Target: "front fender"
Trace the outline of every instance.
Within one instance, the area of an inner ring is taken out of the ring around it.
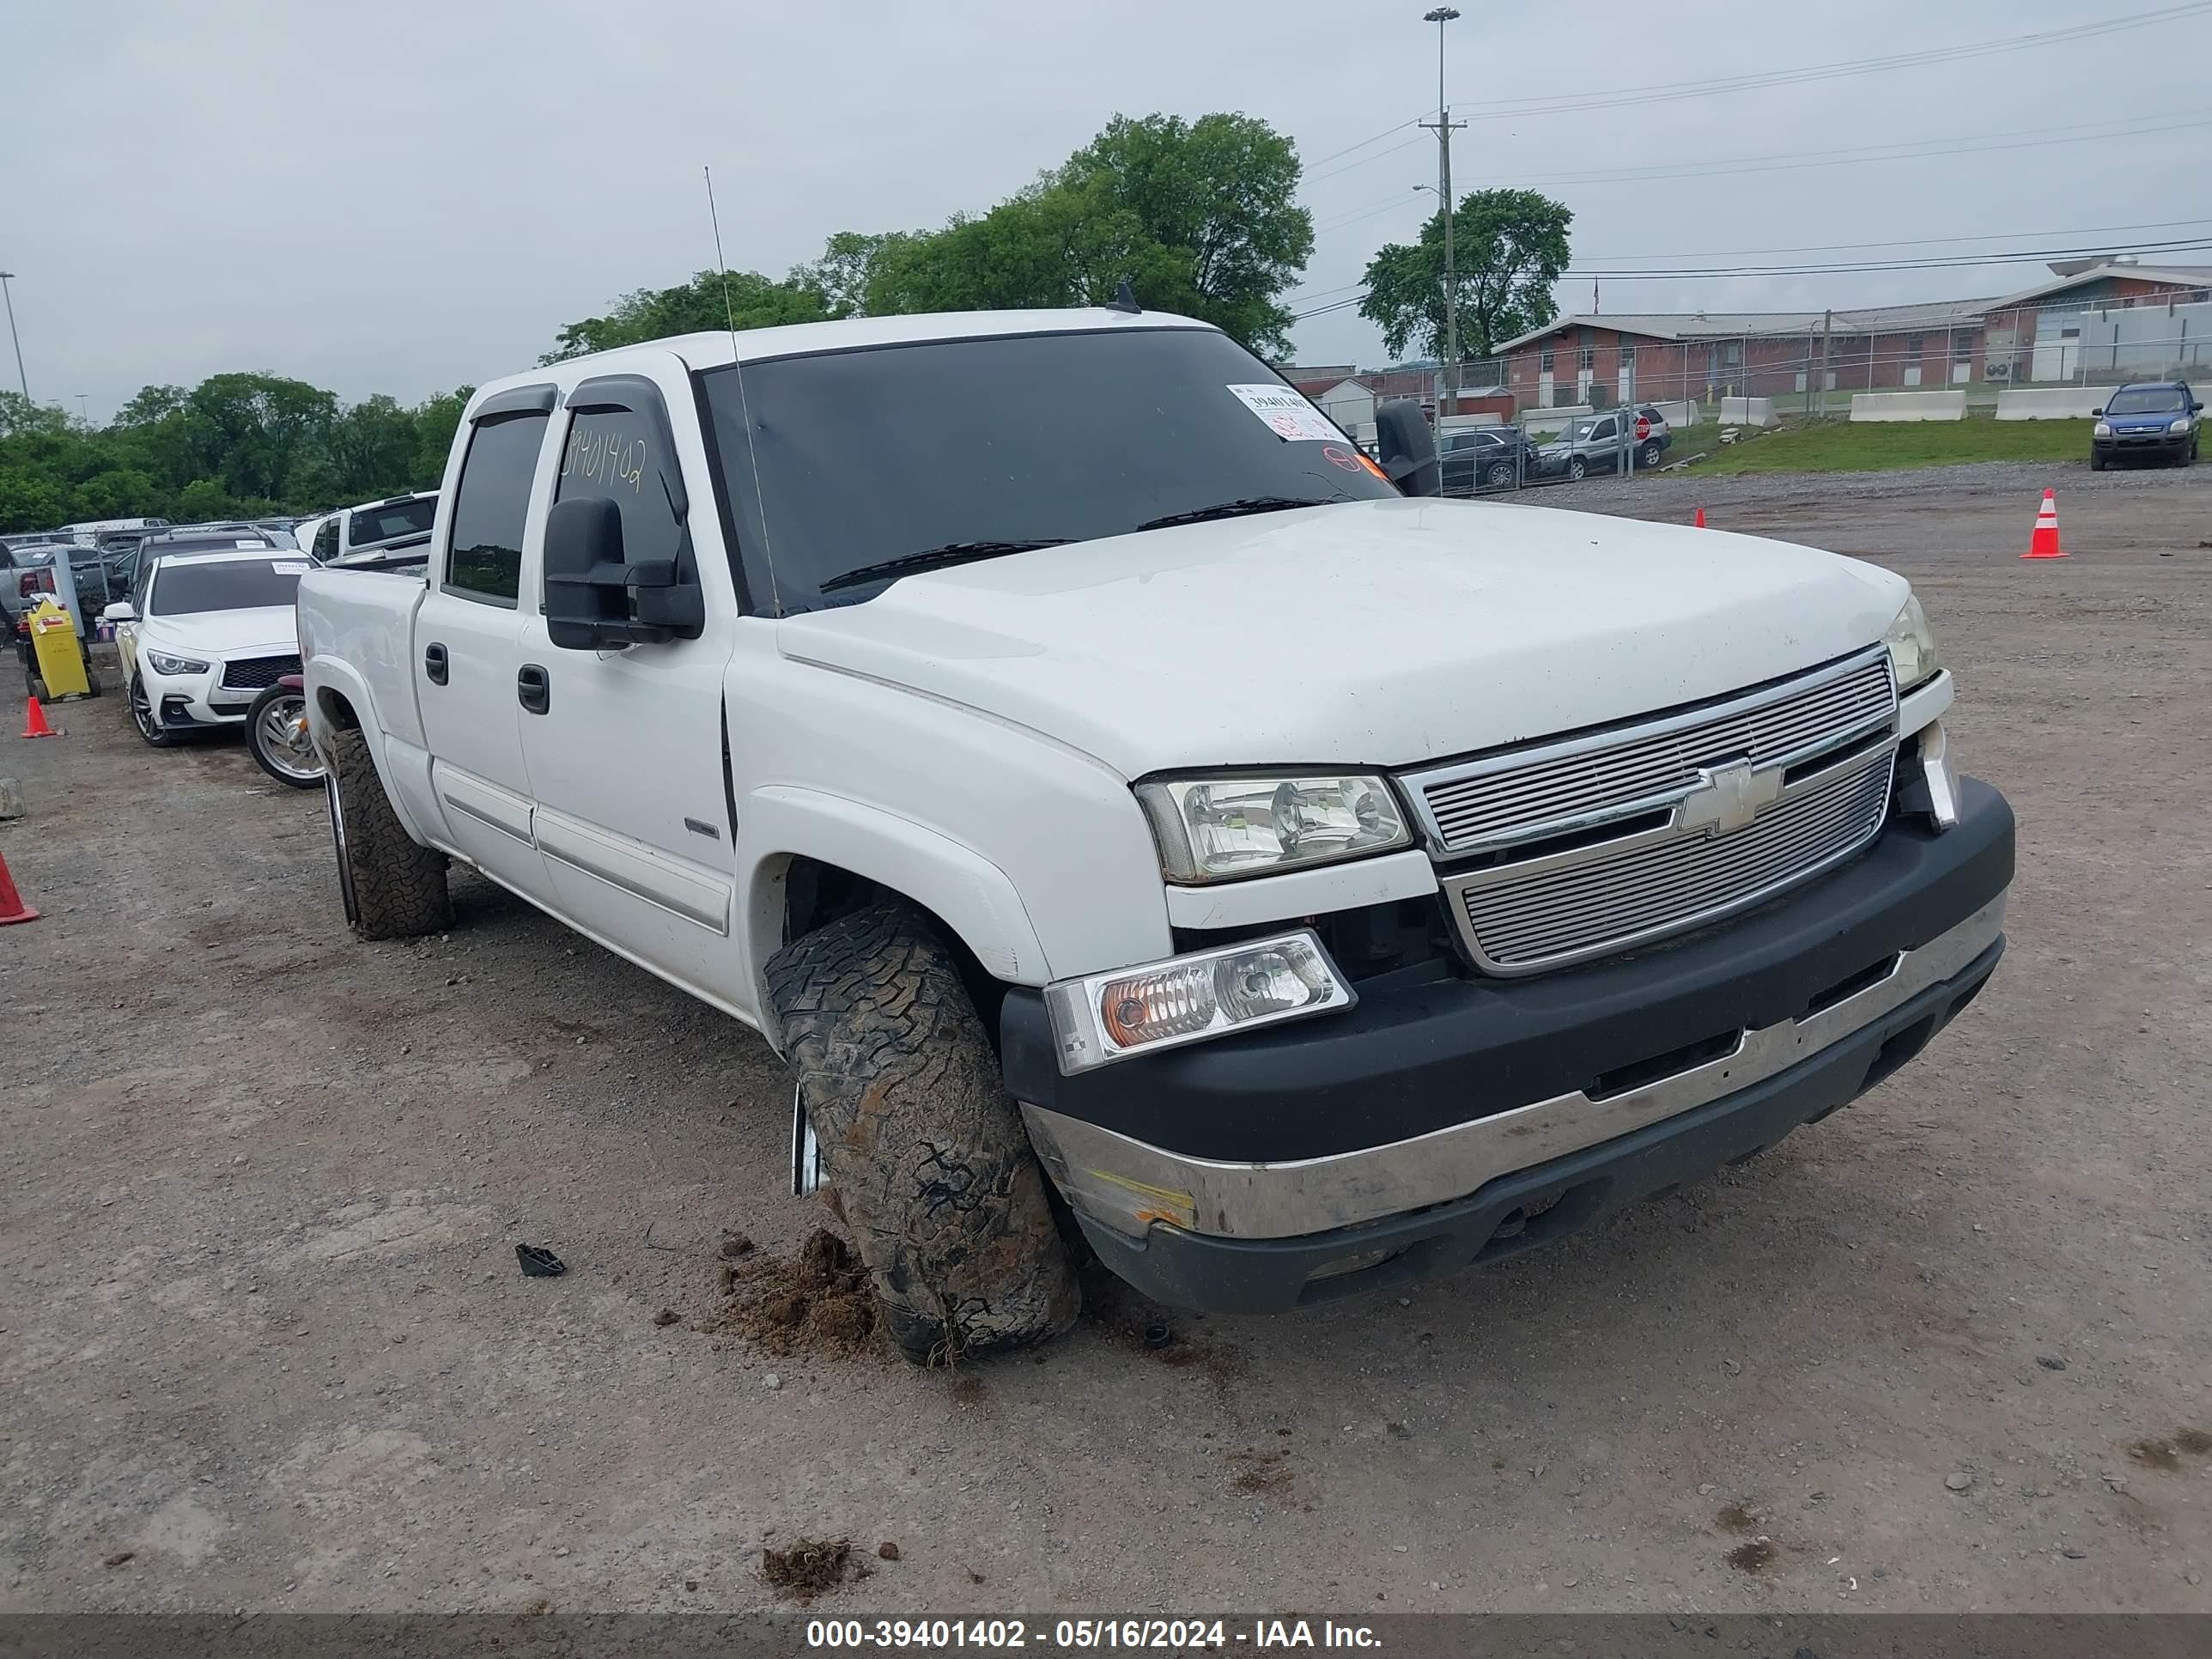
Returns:
[[[765,963],[784,942],[785,875],[793,856],[806,856],[862,875],[929,909],[956,933],[994,977],[1010,983],[1042,986],[1053,977],[1041,940],[1010,877],[982,855],[934,830],[881,809],[829,793],[788,786],[766,786],[740,802],[740,902],[762,1029],[774,1045],[778,1040],[764,977]]]

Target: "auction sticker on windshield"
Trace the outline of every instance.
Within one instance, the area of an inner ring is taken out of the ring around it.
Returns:
[[[1225,388],[1281,438],[1287,441],[1316,441],[1341,442],[1345,434],[1297,392],[1283,385],[1230,385]]]

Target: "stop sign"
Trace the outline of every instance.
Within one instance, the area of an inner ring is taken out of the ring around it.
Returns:
[[[1637,441],[1641,442],[1648,439],[1650,434],[1650,423],[1648,417],[1639,415],[1635,423],[1634,432]]]

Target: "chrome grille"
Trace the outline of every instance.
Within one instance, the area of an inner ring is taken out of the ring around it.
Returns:
[[[1478,966],[1501,974],[1528,973],[1605,953],[1690,928],[1755,902],[1849,856],[1879,831],[1886,816],[1893,765],[1894,746],[1886,744],[1800,781],[1741,830],[1711,838],[1668,828],[1626,837],[1620,842],[1487,869],[1444,882],[1448,901]]]
[[[1759,767],[1795,764],[1893,724],[1897,700],[1887,652],[1877,649],[1791,681],[1670,717],[1423,771],[1406,779],[1434,852],[1451,855],[1537,840],[1614,818],[1667,807],[1700,786],[1700,766],[1745,759]]]
[[[296,654],[234,659],[225,662],[221,684],[225,688],[257,690],[275,684],[280,678],[301,673],[301,660]]]

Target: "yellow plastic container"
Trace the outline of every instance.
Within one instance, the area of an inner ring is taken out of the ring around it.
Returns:
[[[38,672],[49,700],[94,695],[72,617],[51,595],[46,595],[30,613],[29,624]]]

